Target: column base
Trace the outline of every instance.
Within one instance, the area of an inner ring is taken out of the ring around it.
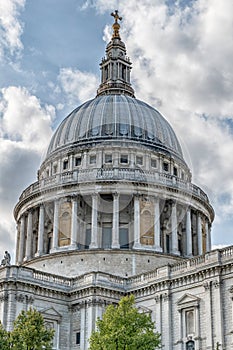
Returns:
[[[41,251],[35,253],[35,257],[39,257],[43,255],[43,252],[39,252]]]
[[[49,252],[50,253],[54,253],[58,251],[58,248],[51,248]]]
[[[134,243],[133,248],[134,249],[142,249],[143,248],[141,244],[142,243]]]
[[[176,250],[172,251],[171,250],[171,254],[173,254],[179,256],[180,256],[180,251]]]
[[[163,252],[163,248],[159,246],[153,246],[153,250],[156,252]]]
[[[98,249],[98,245],[94,243],[92,243],[91,245],[90,243],[89,249]]]
[[[120,244],[119,244],[115,243],[117,244],[112,244],[111,249],[120,249]]]

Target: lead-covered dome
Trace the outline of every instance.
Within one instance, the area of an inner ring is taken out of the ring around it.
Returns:
[[[119,94],[115,95],[102,95],[84,103],[73,111],[60,125],[54,134],[48,148],[47,156],[58,150],[77,144],[87,143],[95,141],[96,142],[111,139],[124,139],[138,141],[143,144],[147,144],[182,158],[182,150],[175,134],[171,126],[157,110],[145,103],[133,97]]]

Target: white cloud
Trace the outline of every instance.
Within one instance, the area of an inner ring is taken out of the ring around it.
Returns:
[[[77,106],[78,103],[82,103],[96,95],[97,88],[99,84],[99,78],[95,75],[89,72],[83,72],[77,69],[67,68],[62,68],[58,77],[58,80],[63,91],[66,95],[68,104]]]
[[[23,45],[21,41],[21,37],[23,30],[22,24],[19,20],[19,15],[20,11],[24,8],[26,0],[0,0],[0,58],[2,58],[5,52],[9,52],[12,56],[21,51],[23,47]]]
[[[51,105],[42,107],[40,102],[36,97],[31,95],[25,88],[11,86],[1,90],[0,115],[0,157],[1,161],[0,182],[0,245],[2,250],[7,249],[13,249],[13,243],[16,231],[13,217],[12,210],[22,190],[35,180],[37,170],[41,159],[41,155],[47,143],[51,136],[51,125],[54,114],[54,109]]]

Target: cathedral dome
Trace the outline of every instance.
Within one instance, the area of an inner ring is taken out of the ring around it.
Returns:
[[[133,140],[171,154],[183,159],[181,147],[171,126],[157,110],[145,103],[133,97],[121,94],[102,95],[86,102],[71,112],[65,120],[60,125],[52,137],[47,153],[48,156],[58,150],[77,144],[86,144],[90,142],[101,142],[104,140]]]

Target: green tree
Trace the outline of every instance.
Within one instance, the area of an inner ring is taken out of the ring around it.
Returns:
[[[14,323],[14,328],[12,332],[10,337],[11,345],[10,349],[17,350],[52,350],[52,342],[54,334],[54,330],[46,329],[43,317],[37,310],[31,308],[26,312],[22,311],[17,318]]]
[[[10,346],[10,343],[9,334],[3,327],[1,321],[0,324],[0,349],[3,350],[9,350]]]
[[[160,348],[161,342],[159,333],[155,332],[155,325],[148,314],[139,312],[135,305],[135,300],[133,295],[122,298],[117,306],[111,305],[107,307],[102,319],[98,318],[97,323],[97,330],[92,333],[90,339],[90,345],[89,350],[152,350]]]

